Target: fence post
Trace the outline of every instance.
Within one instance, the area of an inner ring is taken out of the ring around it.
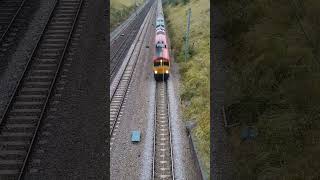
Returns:
[[[135,0],[135,16],[137,16],[137,0]]]

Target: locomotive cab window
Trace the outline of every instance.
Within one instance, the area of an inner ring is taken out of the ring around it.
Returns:
[[[163,66],[169,66],[169,62],[163,62]]]
[[[154,62],[154,66],[161,66],[161,63],[159,62]]]

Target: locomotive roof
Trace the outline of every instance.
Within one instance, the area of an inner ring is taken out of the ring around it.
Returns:
[[[164,34],[156,34],[155,40],[157,41],[155,42],[160,41],[164,41],[166,44],[166,35]]]

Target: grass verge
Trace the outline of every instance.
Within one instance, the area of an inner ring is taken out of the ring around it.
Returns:
[[[137,5],[141,5],[143,2],[143,0],[111,0],[110,3],[110,32],[111,32],[124,21],[128,18],[131,13],[134,12],[135,8],[135,2],[137,2]]]
[[[210,70],[210,28],[210,8],[208,0],[197,0],[183,1],[176,0],[174,1],[166,1],[164,8],[166,21],[170,36],[172,52],[175,57],[175,61],[179,63],[182,86],[181,91],[181,98],[183,102],[182,108],[184,119],[193,121],[197,123],[197,125],[193,132],[196,138],[196,144],[199,150],[199,154],[204,166],[205,173],[209,176],[210,162],[210,80],[209,76]],[[184,35],[186,31],[187,17],[186,12],[190,7],[192,12],[191,18],[190,41],[189,39],[190,49],[190,56],[185,63],[184,58]]]

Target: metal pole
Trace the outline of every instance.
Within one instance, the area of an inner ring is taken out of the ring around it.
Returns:
[[[137,0],[135,0],[135,16],[137,16]]]
[[[187,25],[187,29],[185,37],[185,62],[189,56],[189,40],[190,26],[191,12],[191,8],[189,8],[188,11]]]

